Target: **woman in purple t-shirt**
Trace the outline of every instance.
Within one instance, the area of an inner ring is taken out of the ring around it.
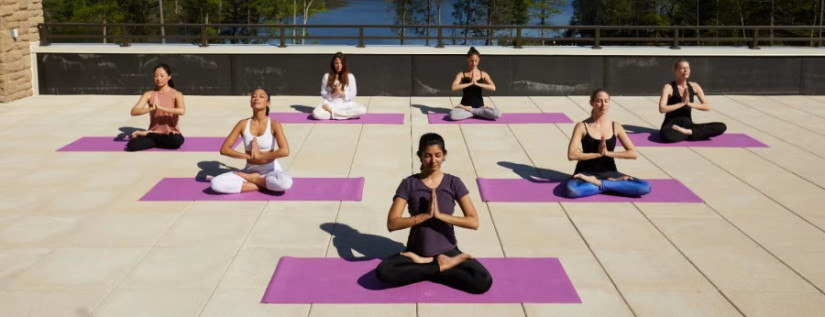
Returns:
[[[440,168],[447,154],[443,138],[436,133],[427,133],[421,137],[417,154],[421,161],[421,172],[403,179],[398,188],[388,218],[387,224],[389,231],[411,228],[405,252],[387,258],[375,270],[380,281],[394,285],[404,285],[427,280],[445,285],[471,293],[478,294],[486,292],[492,286],[492,278],[487,270],[469,255],[463,253],[457,248],[454,230],[454,226],[477,230],[479,224],[477,214],[465,186],[459,178],[442,172]],[[456,200],[459,204],[464,216],[453,216]],[[402,216],[406,204],[410,217]]]

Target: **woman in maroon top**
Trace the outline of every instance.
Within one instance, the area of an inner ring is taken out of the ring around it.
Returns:
[[[150,113],[150,128],[145,131],[136,131],[132,133],[131,139],[126,146],[126,151],[139,151],[155,147],[171,149],[177,149],[184,143],[184,139],[180,132],[179,117],[184,115],[185,109],[182,93],[173,88],[174,87],[169,66],[165,64],[160,64],[154,68],[153,78],[156,88],[152,90],[145,92],[131,110],[132,117]]]
[[[471,201],[468,190],[459,178],[442,172],[440,168],[447,154],[443,138],[436,133],[427,133],[421,137],[417,154],[421,161],[421,172],[403,179],[398,188],[392,206],[389,212],[387,224],[389,231],[411,228],[405,252],[387,258],[375,270],[380,281],[393,285],[404,285],[427,280],[445,285],[471,293],[478,294],[486,292],[492,286],[492,278],[486,269],[469,255],[463,253],[457,248],[454,230],[454,226],[477,230],[479,224],[476,211]],[[463,216],[453,216],[456,200],[462,210]],[[402,216],[406,204],[410,217]]]

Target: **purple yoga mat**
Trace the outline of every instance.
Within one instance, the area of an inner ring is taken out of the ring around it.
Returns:
[[[628,197],[605,194],[600,194],[576,199],[564,197],[564,180],[539,180],[533,181],[522,179],[492,179],[478,178],[477,181],[481,195],[482,201],[489,202],[661,202],[684,203],[700,203],[705,202],[676,179],[659,179],[647,180],[651,186],[651,192],[641,197]]]
[[[281,257],[276,269],[261,302],[266,303],[402,303],[581,303],[581,300],[561,264],[557,258],[482,258],[478,259],[491,274],[493,281],[492,287],[488,292],[479,295],[471,294],[442,285],[426,281],[399,287],[391,287],[378,281],[374,269],[380,264],[380,259],[362,260],[350,260],[338,258],[305,258]]]
[[[209,182],[200,182],[192,178],[164,178],[139,200],[144,201],[266,201],[270,200],[293,201],[361,201],[364,184],[364,177],[357,178],[294,178],[293,187],[285,192],[251,192],[236,194],[220,194],[211,190]]]
[[[744,134],[732,133],[720,135],[709,140],[693,141],[686,141],[674,143],[663,143],[659,137],[658,133],[634,133],[628,135],[635,146],[642,147],[767,147],[769,146]]]
[[[502,113],[501,117],[495,120],[487,120],[473,117],[465,120],[457,121],[453,121],[449,120],[448,115],[441,113],[428,113],[428,120],[430,124],[529,124],[534,123],[538,124],[559,123],[572,123],[572,120],[563,113]]]
[[[120,151],[124,151],[128,139],[120,140],[113,137],[83,137],[57,150],[59,151],[69,152],[86,151],[99,152]],[[172,151],[195,152],[218,152],[225,138],[223,137],[185,137],[184,143],[180,148],[176,150],[153,148],[146,151]]]
[[[345,120],[317,120],[313,118],[311,114],[290,112],[278,112],[274,113],[270,113],[270,117],[282,123],[312,123],[335,124],[390,124],[399,125],[404,123],[404,114],[400,113],[368,113],[358,118]]]

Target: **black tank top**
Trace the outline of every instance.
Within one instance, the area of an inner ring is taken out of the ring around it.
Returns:
[[[692,121],[691,116],[691,107],[685,106],[671,112],[665,114],[664,122],[668,122],[677,118],[686,118]],[[669,84],[672,86],[673,92],[671,96],[667,99],[667,105],[671,105],[683,102],[682,98],[679,92],[676,82],[673,81]],[[688,81],[687,86],[689,98],[689,102],[693,103],[695,93]]]
[[[594,159],[578,161],[576,167],[574,174],[581,173],[588,175],[600,177],[617,177],[618,173],[614,158],[605,156]],[[591,137],[587,129],[587,125],[583,122],[585,128],[586,134],[581,140],[581,146],[583,153],[599,153],[599,144],[602,140]],[[613,136],[605,141],[608,151],[612,151],[615,149],[616,143],[615,123],[611,122],[613,132]]]
[[[471,85],[464,88],[463,91],[463,95],[460,104],[466,106],[470,106],[474,108],[479,108],[484,106],[484,101],[482,97],[482,88],[476,85]],[[465,75],[464,76],[461,81],[461,84],[471,83],[472,78]],[[486,83],[485,79],[481,78],[477,83]]]

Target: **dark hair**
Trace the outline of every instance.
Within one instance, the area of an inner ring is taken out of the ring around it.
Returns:
[[[333,56],[330,62],[330,71],[328,76],[326,85],[328,89],[332,90],[334,85],[334,79],[335,75],[338,75],[338,79],[343,88],[344,87],[348,86],[348,79],[349,71],[344,54],[340,52],[336,52]],[[334,65],[335,59],[340,59],[342,66],[340,73],[336,73]]]
[[[689,64],[689,61],[683,58],[681,58],[674,61],[673,65],[673,69],[675,70],[680,66],[678,65],[684,62]]]
[[[270,95],[268,91],[265,88],[261,87],[257,87],[252,90],[253,93],[258,90],[262,90],[266,95],[267,99],[267,102],[270,102]],[[268,116],[270,112],[270,108],[268,105],[266,108],[266,115]]]
[[[166,64],[161,63],[154,67],[153,72],[160,68],[162,68],[167,74],[167,75],[171,76],[172,74],[170,67]],[[174,83],[172,79],[169,79],[168,83],[166,84],[170,87],[174,88]]]
[[[607,94],[610,96],[609,92],[606,89],[602,88],[597,88],[590,94],[590,98],[589,101],[591,102],[595,101],[596,96],[600,93],[603,92]]]
[[[589,101],[591,103],[595,101],[596,97],[599,93],[603,92],[607,94],[610,96],[609,92],[606,89],[602,88],[597,88],[591,93]],[[593,110],[592,109],[590,113],[590,114],[592,118],[593,112]]]
[[[476,49],[473,47],[471,47],[465,56],[470,57],[473,55],[475,55],[480,56],[480,52]]]
[[[444,140],[439,134],[435,133],[426,133],[420,137],[419,146],[416,155],[420,158],[424,151],[429,147],[434,145],[438,145],[445,155],[447,153],[447,149],[446,149]],[[423,165],[421,165],[420,169],[423,169]]]

